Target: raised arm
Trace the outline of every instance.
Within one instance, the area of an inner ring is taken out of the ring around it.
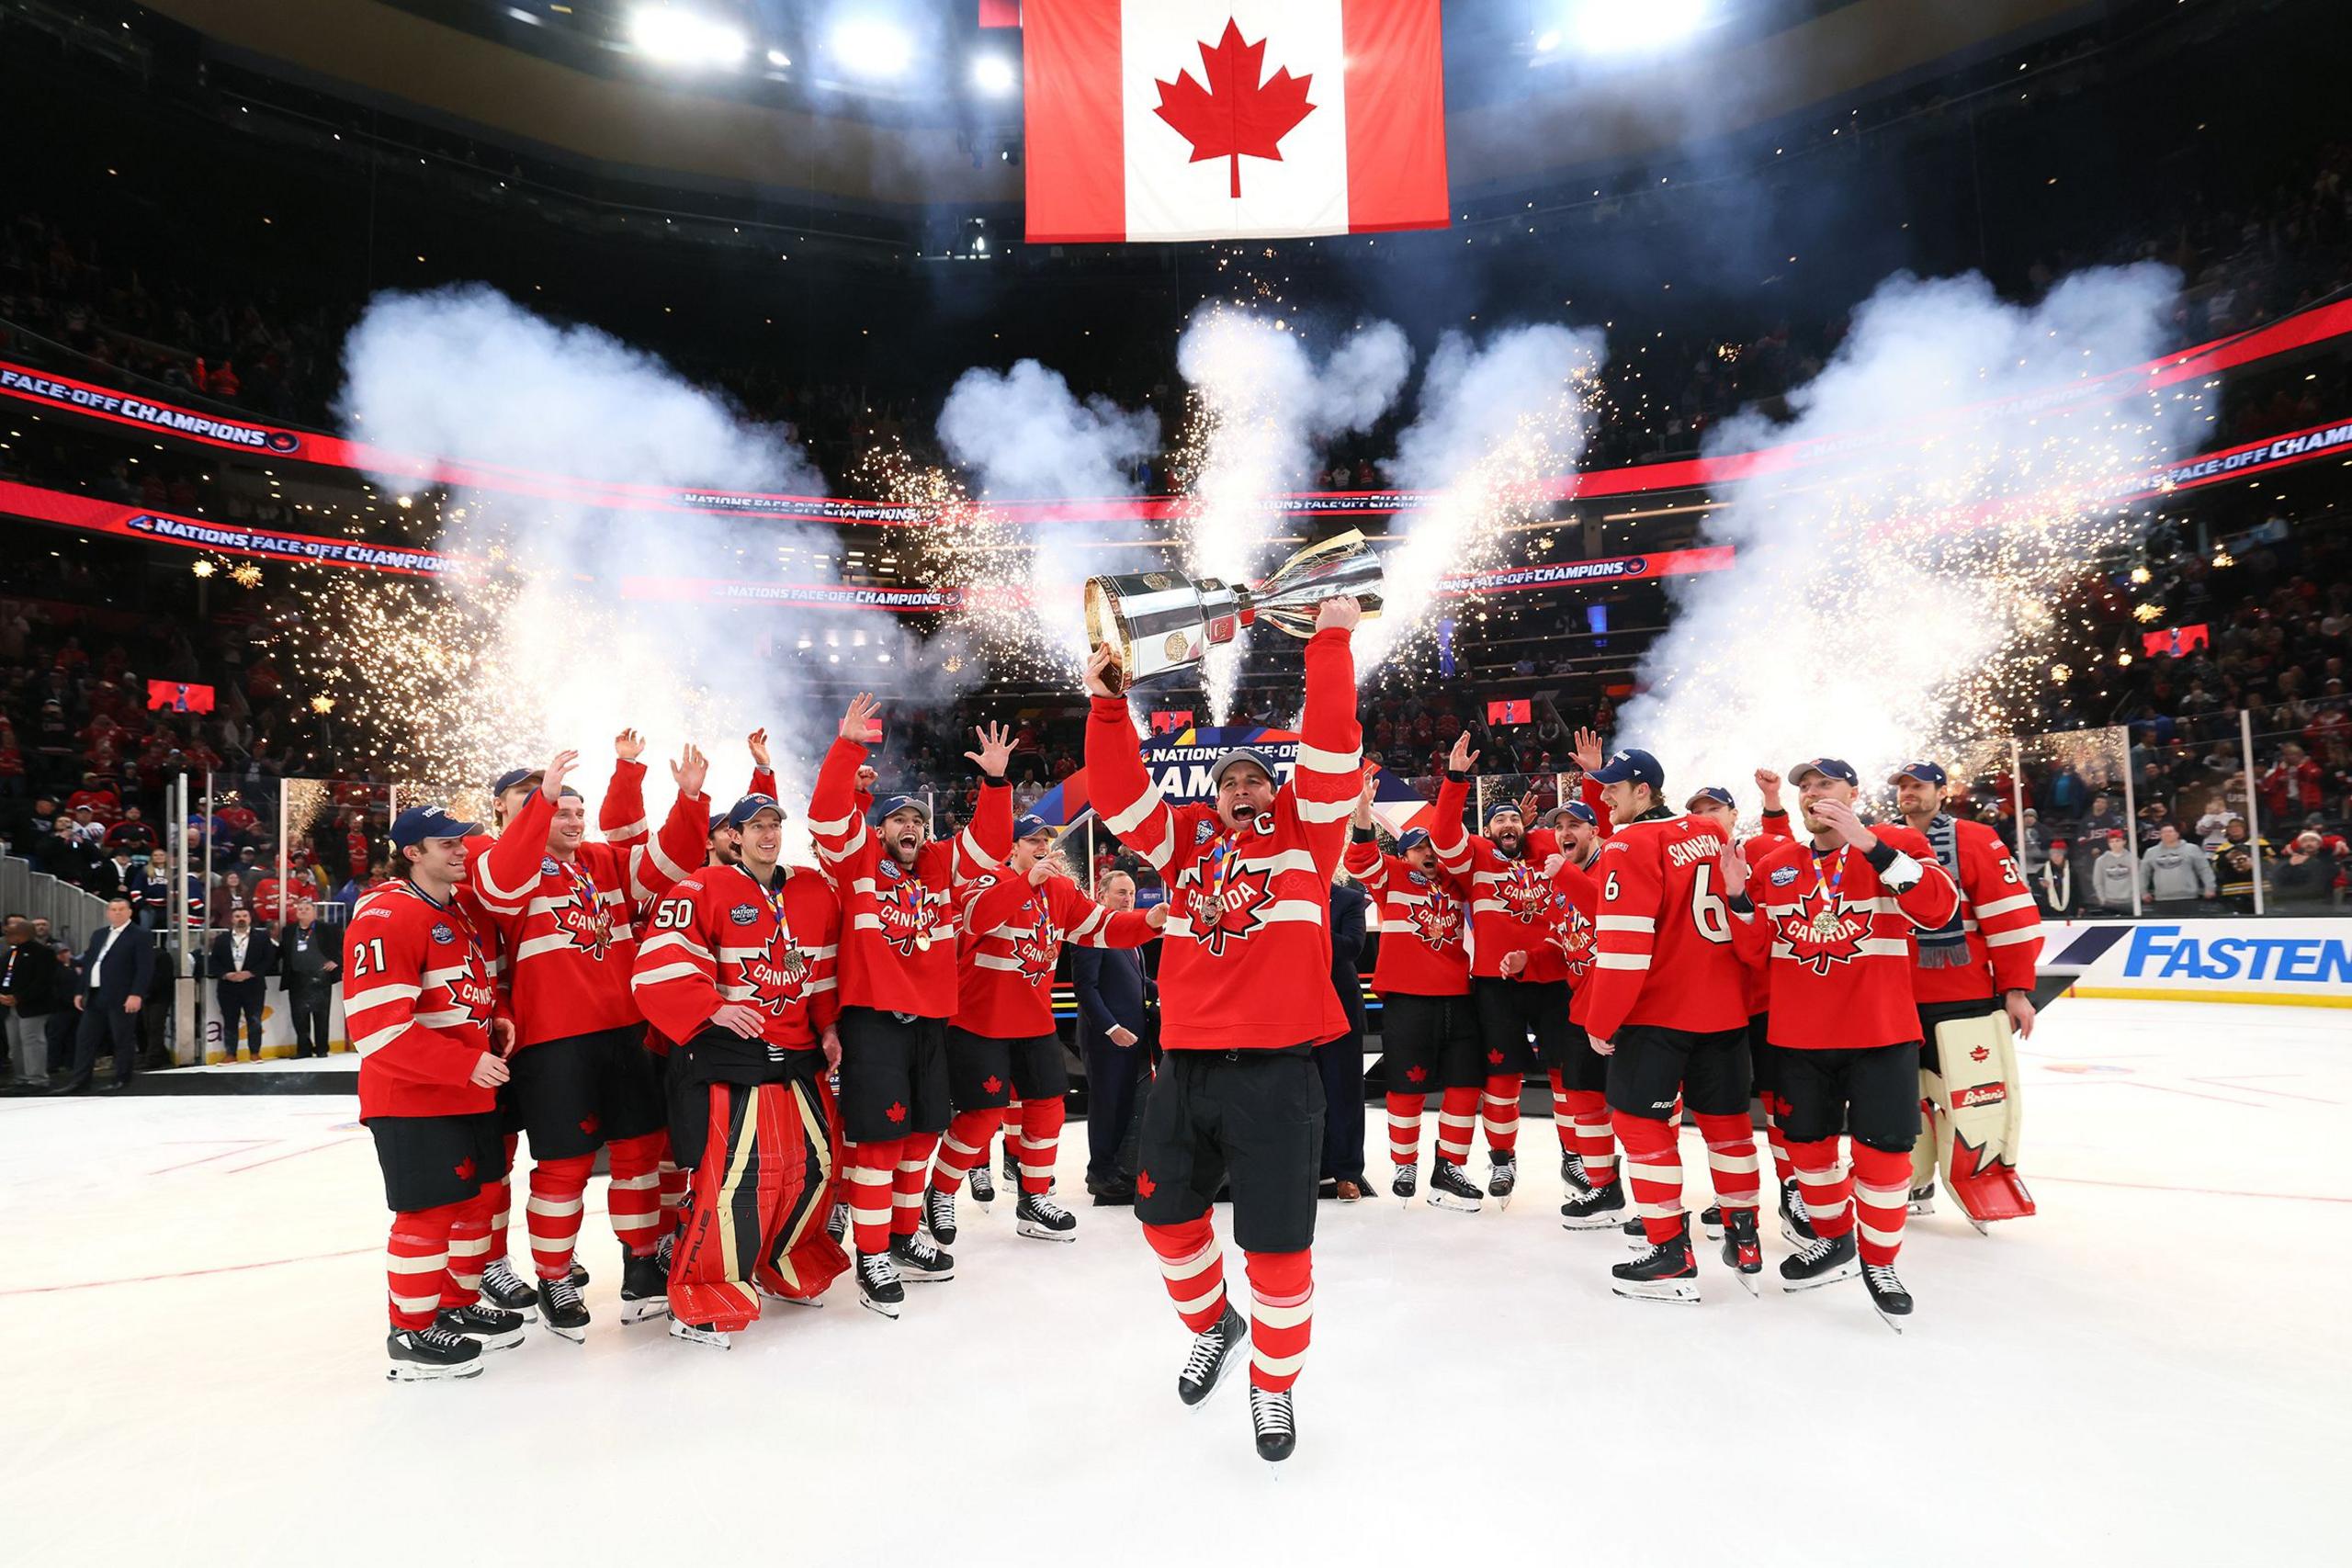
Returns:
[[[649,836],[649,820],[644,800],[643,784],[647,767],[639,761],[645,743],[640,734],[629,728],[615,737],[615,769],[607,789],[599,805],[597,827],[601,838],[617,847],[627,849],[644,843]]]
[[[1430,831],[1432,847],[1443,870],[1457,877],[1467,877],[1473,869],[1476,841],[1464,824],[1473,773],[1479,753],[1470,749],[1466,731],[1456,738],[1449,758],[1446,775],[1438,794]]]
[[[808,827],[817,853],[829,868],[853,862],[871,850],[874,841],[858,804],[856,780],[866,760],[868,744],[879,738],[878,706],[870,694],[860,694],[852,699],[836,739],[822,761],[812,790]]]
[[[1085,682],[1091,700],[1083,747],[1090,796],[1111,833],[1144,857],[1163,878],[1175,851],[1174,815],[1142,764],[1139,742],[1124,698],[1110,693],[1106,672],[1116,661],[1107,644],[1089,658]]]
[[[690,742],[671,770],[678,791],[658,837],[628,851],[628,893],[634,903],[651,900],[701,867],[708,839],[709,801],[704,792],[708,761]]]
[[[1346,843],[1346,825],[1360,795],[1363,760],[1351,639],[1363,612],[1354,598],[1334,598],[1318,607],[1316,634],[1308,639],[1306,651],[1306,697],[1295,771],[1288,792],[1317,872],[1327,883],[1339,867]]]
[[[540,788],[532,794],[503,829],[475,860],[475,884],[483,907],[500,917],[521,917],[531,894],[538,886],[553,812],[564,780],[578,761],[577,751],[563,751],[548,763]]]

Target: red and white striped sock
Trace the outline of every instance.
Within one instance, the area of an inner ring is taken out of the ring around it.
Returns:
[[[1385,1097],[1392,1161],[1398,1168],[1417,1166],[1422,1122],[1427,1096],[1419,1093],[1404,1094],[1390,1092]]]
[[[933,1189],[945,1193],[955,1193],[971,1169],[984,1161],[1003,1113],[997,1108],[985,1108],[956,1113],[940,1142],[932,1179]]]
[[[1616,1144],[1610,1111],[1600,1091],[1571,1090],[1566,1092],[1567,1111],[1577,1139],[1577,1145],[1589,1183],[1596,1189],[1605,1187],[1617,1179]]]
[[[1570,1091],[1566,1089],[1562,1073],[1555,1067],[1549,1074],[1553,1105],[1553,1118],[1555,1133],[1564,1154],[1580,1153],[1570,1100]]]
[[[668,1134],[663,1130],[631,1138],[614,1140],[607,1146],[609,1179],[607,1198],[608,1216],[616,1236],[631,1257],[650,1257],[656,1251],[662,1233],[660,1167],[668,1151]]]
[[[458,1216],[451,1224],[447,1244],[447,1286],[441,1304],[446,1307],[459,1307],[475,1303],[480,1298],[481,1282],[491,1244],[491,1226],[487,1188],[473,1200],[457,1206]]]
[[[1490,1076],[1484,1085],[1482,1111],[1485,1135],[1490,1155],[1514,1155],[1521,1112],[1520,1100],[1523,1079],[1521,1074]]]
[[[526,1204],[526,1236],[537,1277],[547,1281],[568,1275],[582,1220],[584,1190],[593,1168],[594,1156],[582,1156],[535,1162],[528,1178],[529,1196]]]
[[[1618,1111],[1613,1116],[1613,1128],[1625,1154],[1625,1171],[1631,1197],[1648,1240],[1654,1245],[1664,1243],[1681,1233],[1686,1219],[1682,1197],[1683,1179],[1675,1128],[1670,1122]]]
[[[928,1181],[933,1151],[939,1141],[938,1134],[909,1134],[899,1144],[892,1183],[890,1233],[895,1237],[914,1235],[922,1227],[923,1213],[923,1192]]]
[[[1066,1117],[1066,1103],[1057,1096],[1023,1103],[1021,1127],[1020,1183],[1023,1193],[1040,1196],[1046,1194],[1052,1186],[1058,1148],[1058,1140]]]
[[[1167,1289],[1181,1320],[1193,1334],[1204,1332],[1218,1322],[1227,1303],[1221,1247],[1209,1217],[1205,1216],[1176,1225],[1144,1224],[1143,1231],[1148,1243],[1156,1253]]]
[[[1759,1201],[1759,1166],[1752,1123],[1746,1114],[1698,1114],[1695,1120],[1707,1146],[1713,1185],[1719,1204],[1725,1209],[1756,1209]]]
[[[846,1145],[848,1190],[854,1245],[857,1252],[868,1254],[885,1252],[888,1248],[892,1214],[892,1192],[899,1150],[904,1139],[876,1143],[858,1143]]]
[[[1437,1157],[1458,1166],[1467,1165],[1481,1091],[1474,1086],[1444,1089],[1441,1098],[1435,1147]]]
[[[1289,1389],[1297,1379],[1311,1336],[1313,1288],[1310,1250],[1285,1253],[1245,1253],[1245,1267],[1251,1291],[1251,1384],[1276,1393]]]
[[[1783,1187],[1795,1173],[1793,1161],[1781,1126],[1781,1116],[1787,1103],[1776,1095],[1764,1096],[1764,1105],[1767,1120],[1766,1135],[1775,1171],[1776,1190]]]
[[[503,1138],[503,1160],[495,1181],[486,1185],[484,1191],[491,1225],[489,1258],[494,1260],[509,1257],[509,1228],[513,1201],[511,1176],[520,1134],[509,1133]]]
[[[1818,1236],[1833,1239],[1848,1234],[1853,1226],[1851,1176],[1840,1156],[1838,1138],[1790,1145],[1796,1176],[1813,1229]],[[1907,1154],[1902,1179],[1907,1203]]]
[[[447,1255],[450,1232],[465,1204],[450,1204],[425,1211],[396,1213],[390,1224],[387,1250],[388,1294],[390,1326],[396,1330],[420,1330],[430,1325],[448,1292]]]
[[[1009,1099],[1003,1113],[1002,1124],[1005,1141],[1005,1151],[1017,1168],[1022,1160],[1021,1132],[1024,1112],[1024,1103],[1017,1095]]]
[[[1898,1255],[1906,1221],[1911,1169],[1909,1152],[1896,1154],[1856,1143],[1852,1146],[1852,1181],[1856,1217],[1858,1250],[1862,1262],[1873,1265],[1893,1264]]]
[[[692,1172],[679,1167],[670,1158],[663,1157],[658,1171],[662,1222],[659,1235],[665,1236],[676,1232],[681,1224],[684,1205],[691,1190]]]

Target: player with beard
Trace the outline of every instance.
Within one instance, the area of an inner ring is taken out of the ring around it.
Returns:
[[[1944,809],[1945,772],[1932,761],[1908,762],[1891,778],[1905,824],[1924,838],[1961,893],[1961,908],[1950,923],[1917,934],[1914,987],[1921,1030],[1921,1100],[1928,1118],[1914,1151],[1908,1209],[1913,1215],[1932,1213],[1934,1176],[1940,1160],[1947,1188],[1980,1231],[1988,1222],[2030,1216],[2036,1211],[2015,1167],[2021,1111],[2014,1041],[2030,1037],[2036,1018],[2032,994],[2043,936],[2038,909],[2001,835],[1984,823],[1956,819]]]
[[[1023,1105],[1017,1135],[1020,1158],[1015,1228],[1021,1236],[1058,1241],[1075,1240],[1076,1217],[1051,1201],[1049,1188],[1064,1117],[1069,1074],[1052,1011],[1051,984],[1063,942],[1130,949],[1151,940],[1167,921],[1166,905],[1144,913],[1110,911],[1080,893],[1053,846],[1052,829],[1039,818],[1025,815],[1015,823],[1012,848],[1001,870],[983,873],[956,889],[962,928],[957,945],[957,1008],[945,1035],[954,1119],[941,1143],[925,1204],[926,1224],[936,1243],[952,1246],[956,1235],[955,1196],[968,1169],[983,1160],[1012,1094]]]
[[[1602,791],[1614,829],[1592,871],[1600,884],[1593,969],[1583,1019],[1594,1050],[1609,1059],[1606,1090],[1631,1191],[1649,1247],[1639,1258],[1613,1267],[1613,1293],[1631,1299],[1695,1303],[1699,1298],[1675,1117],[1685,1105],[1707,1144],[1712,1181],[1724,1217],[1724,1258],[1748,1290],[1762,1263],[1758,1232],[1758,1164],[1750,1120],[1745,963],[1735,944],[1735,927],[1753,921],[1753,910],[1726,900],[1721,863],[1734,849],[1716,821],[1675,814],[1662,805],[1664,772],[1650,752],[1621,750],[1591,775]]]
[[[634,964],[632,987],[652,1026],[673,1040],[667,1086],[672,1145],[693,1173],[691,1210],[667,1278],[673,1337],[723,1348],[759,1314],[759,1295],[811,1306],[849,1262],[823,1225],[835,1151],[820,1078],[841,1057],[836,976],[841,907],[831,884],[815,869],[781,865],[783,810],[771,795],[743,796],[727,815],[742,850],[740,864],[707,866],[661,897]]]
[[[944,1026],[957,1005],[956,886],[999,867],[1011,850],[1013,820],[1005,771],[1012,732],[996,724],[976,730],[980,750],[964,754],[984,776],[973,822],[950,842],[930,839],[931,809],[920,796],[897,795],[877,803],[870,829],[860,808],[858,790],[868,747],[881,738],[877,704],[869,693],[853,698],[814,784],[808,826],[819,855],[842,896],[841,1104],[862,1305],[894,1319],[904,1299],[903,1282],[952,1280],[955,1259],[922,1234],[923,1201],[934,1147],[952,1119]]]
[[[1913,1309],[1913,1300],[1894,1270],[1906,1213],[1912,1150],[1920,1127],[1918,1084],[1920,1020],[1913,991],[1915,932],[1938,931],[1957,919],[1961,897],[1924,837],[1905,826],[1869,828],[1855,814],[1856,773],[1844,761],[1822,757],[1791,769],[1810,840],[1767,847],[1745,874],[1764,919],[1738,933],[1746,958],[1770,964],[1770,1035],[1787,1111],[1785,1129],[1816,1239],[1781,1265],[1784,1291],[1803,1290],[1853,1277],[1859,1267],[1872,1303],[1892,1327]],[[1841,1128],[1851,1145],[1851,1170],[1838,1156]],[[1740,877],[1736,857],[1726,857],[1726,881]]]
[[[1433,1181],[1427,1201],[1434,1206],[1476,1208],[1477,1192],[1458,1171],[1465,1161],[1485,1073],[1470,997],[1469,957],[1464,946],[1468,886],[1441,868],[1429,831],[1416,828],[1401,835],[1394,856],[1379,851],[1372,812],[1378,775],[1368,767],[1354,811],[1345,864],[1373,900],[1372,922],[1381,939],[1372,984],[1383,1004],[1382,1044],[1392,1163],[1392,1193],[1408,1204],[1418,1187],[1418,1157],[1422,1120],[1430,1092],[1440,1093],[1440,1130],[1435,1155],[1441,1169],[1450,1165],[1457,1176],[1443,1190]],[[1467,1202],[1455,1194],[1467,1188]]]
[[[629,977],[636,942],[629,911],[668,887],[697,862],[708,812],[701,792],[707,761],[690,745],[671,770],[679,793],[658,838],[629,848],[585,840],[585,801],[562,785],[578,755],[565,750],[542,771],[539,784],[478,862],[476,881],[506,953],[517,1034],[509,1099],[514,1119],[530,1136],[533,1163],[526,1213],[541,1321],[561,1338],[583,1341],[590,1315],[570,1274],[589,1179],[599,1147],[609,1155],[608,1214],[623,1251],[622,1322],[633,1322],[665,1312],[658,1167],[668,1151],[664,1109]]]
[[[1546,860],[1544,873],[1563,903],[1555,935],[1570,987],[1568,1044],[1561,1063],[1552,1070],[1555,1122],[1564,1140],[1574,1140],[1562,1168],[1567,1195],[1560,1209],[1564,1229],[1598,1230],[1627,1225],[1625,1194],[1618,1168],[1617,1145],[1607,1098],[1608,1060],[1594,1050],[1586,1024],[1590,1010],[1601,886],[1595,873],[1606,837],[1600,813],[1580,799],[1555,813],[1562,850]]]
[[[1147,771],[1125,700],[1111,690],[1114,649],[1102,646],[1087,663],[1086,762],[1092,800],[1113,832],[1152,864],[1170,889],[1160,970],[1163,1060],[1143,1113],[1136,1207],[1181,1318],[1196,1337],[1177,1384],[1181,1400],[1195,1406],[1216,1390],[1244,1331],[1228,1301],[1211,1207],[1230,1178],[1235,1239],[1245,1254],[1251,1293],[1251,1413],[1258,1453],[1271,1461],[1286,1458],[1296,1447],[1293,1389],[1311,1335],[1313,1239],[1322,1147],[1323,1089],[1313,1047],[1348,1032],[1347,1018],[1330,984],[1329,884],[1341,860],[1363,765],[1350,641],[1363,608],[1352,597],[1324,600],[1305,649],[1305,701],[1293,781],[1278,788],[1271,761],[1246,748],[1226,752],[1209,769],[1216,805],[1169,806]]]
[[[390,1326],[388,1377],[395,1382],[478,1376],[481,1350],[511,1347],[524,1337],[520,1315],[480,1303],[481,1261],[489,1233],[487,1179],[499,1158],[501,1134],[494,1093],[510,1071],[500,1052],[513,1041],[512,1021],[494,1016],[496,995],[477,929],[453,894],[466,874],[465,840],[478,829],[432,807],[401,811],[390,829],[401,877],[361,898],[347,926],[345,949],[346,1008],[359,1069],[360,1118],[376,1143],[391,1220],[387,1255]]]
[[[1561,905],[1540,868],[1558,846],[1550,830],[1527,829],[1524,804],[1499,799],[1486,812],[1485,835],[1468,835],[1463,824],[1477,753],[1471,750],[1466,730],[1454,742],[1435,808],[1432,832],[1440,865],[1471,886],[1472,995],[1487,1075],[1483,1089],[1484,1122],[1491,1168],[1487,1192],[1508,1203],[1516,1185],[1516,1141],[1524,1074],[1562,1063],[1568,1045],[1569,998],[1563,956],[1552,935]],[[1476,1208],[1477,1190],[1464,1172],[1441,1161],[1431,1175],[1432,1200],[1443,1190],[1458,1207]]]
[[[1774,1165],[1779,1218],[1783,1238],[1801,1247],[1814,1239],[1781,1123],[1785,1108],[1778,1091],[1773,1054],[1769,1043],[1769,976],[1761,966],[1748,966],[1746,998],[1752,1091],[1766,1113],[1767,1145]],[[1790,840],[1789,815],[1781,804],[1781,775],[1768,768],[1758,768],[1753,774],[1763,799],[1758,833],[1741,842],[1743,855],[1760,850],[1756,840]],[[1714,821],[1728,841],[1736,835],[1737,811],[1729,788],[1706,785],[1692,794],[1685,805],[1685,813]],[[1720,1206],[1711,1206],[1702,1213],[1702,1224],[1709,1239],[1720,1239],[1723,1228]]]

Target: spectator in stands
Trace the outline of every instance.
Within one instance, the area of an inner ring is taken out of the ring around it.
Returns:
[[[329,1055],[332,989],[339,971],[338,948],[333,934],[318,925],[316,902],[306,897],[295,902],[292,919],[280,931],[277,945],[296,1058]]]
[[[41,1087],[66,1058],[74,1014],[66,1000],[70,973],[51,945],[36,939],[32,920],[12,913],[0,930],[0,1004],[5,1012],[9,1052],[18,1089]]]
[[[2165,821],[2158,825],[2156,840],[2144,851],[2141,862],[2142,888],[2145,912],[2163,919],[2183,919],[2197,914],[2200,900],[2211,900],[2216,896],[2212,863],[2200,850],[2183,841],[2177,825]]]
[[[125,1089],[135,1075],[139,1047],[139,1018],[156,971],[155,953],[152,937],[133,923],[130,901],[119,897],[107,904],[105,924],[93,933],[80,964],[74,1002],[79,1012],[72,1069],[64,1082],[50,1089],[51,1095],[89,1093],[97,1059],[102,1048],[113,1058],[112,1090]]]
[[[277,947],[267,933],[254,929],[252,910],[240,906],[232,912],[229,927],[214,939],[207,972],[216,982],[223,1061],[232,1063],[237,1059],[241,1022],[254,1062],[263,1059],[262,1025],[267,976],[278,969]]]
[[[37,870],[72,886],[82,886],[96,869],[94,856],[74,831],[72,818],[62,815],[51,819],[51,830],[36,843],[31,858]]]
[[[105,842],[109,851],[120,846],[134,854],[151,854],[158,846],[159,840],[153,826],[144,820],[141,808],[135,804],[124,807],[122,818],[108,829]]]
[[[2243,817],[2232,815],[2225,823],[2222,840],[2210,851],[2214,882],[2220,897],[2230,913],[2253,914],[2256,871],[2258,856],[2266,875],[2270,869],[2270,855],[2267,844],[2251,839],[2249,827]]]
[[[2030,878],[2035,898],[2044,913],[2053,919],[2072,919],[2082,913],[2085,906],[2085,890],[2075,878],[2068,840],[2059,838],[2051,841],[2045,863]]]
[[[2098,857],[2092,868],[2090,905],[2106,912],[2130,914],[2133,908],[2133,886],[2139,874],[2137,860],[2129,848],[2127,834],[2119,828],[2107,833],[2108,849]]]
[[[2282,912],[2307,915],[2323,913],[2329,909],[2336,872],[2334,857],[2326,853],[2320,833],[2307,829],[2290,841],[2285,855],[2268,866],[2267,886],[2268,900]]]
[[[2086,829],[2098,835],[2104,835],[2123,828],[2122,817],[2110,795],[2102,793],[2093,796],[2088,812],[2082,824]]]

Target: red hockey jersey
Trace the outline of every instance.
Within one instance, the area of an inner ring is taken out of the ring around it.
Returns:
[[[867,758],[865,746],[837,739],[824,759],[812,793],[808,827],[818,853],[841,896],[843,919],[839,979],[842,1004],[940,1019],[955,1016],[957,995],[956,886],[998,867],[1012,847],[1012,815],[1009,784],[985,781],[974,819],[951,840],[925,842],[911,869],[902,868],[866,823],[855,787],[855,775]]]
[[[1600,891],[1590,867],[1564,863],[1551,880],[1561,903],[1552,937],[1571,989],[1570,1020],[1582,1027],[1589,1014],[1591,990],[1590,976],[1598,954],[1597,926]]]
[[[812,1050],[838,1017],[839,900],[831,885],[813,867],[779,867],[780,888],[765,887],[743,866],[708,866],[673,886],[654,902],[649,927],[635,953],[631,983],[637,1003],[658,1032],[671,1041],[693,1040],[724,1003],[742,1003],[761,1014],[762,1040],[775,1050]]]
[[[1467,833],[1464,821],[1470,782],[1449,777],[1439,791],[1430,833],[1442,867],[1471,886],[1471,973],[1477,977],[1502,978],[1501,961],[1510,952],[1524,952],[1529,961],[1516,978],[1535,984],[1566,979],[1562,954],[1555,941],[1553,927],[1565,911],[1541,868],[1559,845],[1550,829],[1529,829],[1519,858],[1506,857],[1487,837]]]
[[[1351,840],[1344,863],[1371,897],[1374,926],[1381,938],[1371,985],[1381,996],[1460,997],[1469,991],[1469,956],[1465,946],[1466,908],[1463,884],[1440,868],[1425,874],[1405,858],[1382,853],[1375,841]]]
[[[1734,946],[1736,927],[1753,923],[1754,915],[1735,912],[1721,893],[1715,862],[1725,845],[1721,828],[1704,818],[1673,815],[1662,809],[1617,828],[1590,871],[1600,885],[1594,963],[1584,1024],[1595,1038],[1612,1039],[1627,1023],[1713,1032],[1747,1024],[1747,977],[1742,953]]]
[[[495,1109],[494,1090],[471,1084],[469,1077],[492,1044],[495,994],[477,928],[458,902],[436,903],[403,878],[371,891],[359,900],[346,927],[343,980],[349,1033],[359,1058],[360,1118],[473,1114]]]
[[[1794,1048],[1866,1048],[1919,1040],[1921,1035],[1913,987],[1913,931],[1949,922],[1959,908],[1959,894],[1919,833],[1904,827],[1876,827],[1879,850],[1870,856],[1848,847],[1824,852],[1794,840],[1771,847],[1751,866],[1749,891],[1762,918],[1739,932],[1744,959],[1770,963],[1770,1042]]]
[[[496,840],[475,859],[474,874],[482,906],[492,915],[508,961],[508,983],[518,1030],[517,1048],[638,1023],[643,1020],[629,988],[636,938],[630,917],[632,906],[650,900],[701,862],[707,843],[708,807],[706,796],[678,796],[658,839],[627,850],[609,843],[586,840],[570,863],[557,859],[546,850],[555,804],[542,790],[534,792]]]
[[[1931,944],[1921,942],[1913,979],[1916,1000],[1922,1004],[1990,998],[2010,989],[2031,991],[2043,937],[2038,909],[2004,840],[1990,825],[1968,820],[1954,820],[1953,828],[1965,958],[1962,963],[1930,966]]]
[[[1136,948],[1157,935],[1144,911],[1110,911],[1085,896],[1068,878],[1051,877],[1035,887],[1008,868],[980,875],[957,888],[962,931],[957,946],[957,1006],[952,1022],[974,1035],[1023,1040],[1055,1032],[1051,985],[1063,942],[1106,948]]]
[[[1294,776],[1276,794],[1272,808],[1238,832],[1228,834],[1213,806],[1169,806],[1143,765],[1136,734],[1124,697],[1094,697],[1086,734],[1086,765],[1092,801],[1112,831],[1154,866],[1170,891],[1159,976],[1163,1047],[1172,1049],[1279,1048],[1324,1043],[1348,1032],[1347,1020],[1330,983],[1329,889],[1361,786],[1361,732],[1355,715],[1354,674],[1348,631],[1334,627],[1317,632],[1305,644],[1306,701]]]

